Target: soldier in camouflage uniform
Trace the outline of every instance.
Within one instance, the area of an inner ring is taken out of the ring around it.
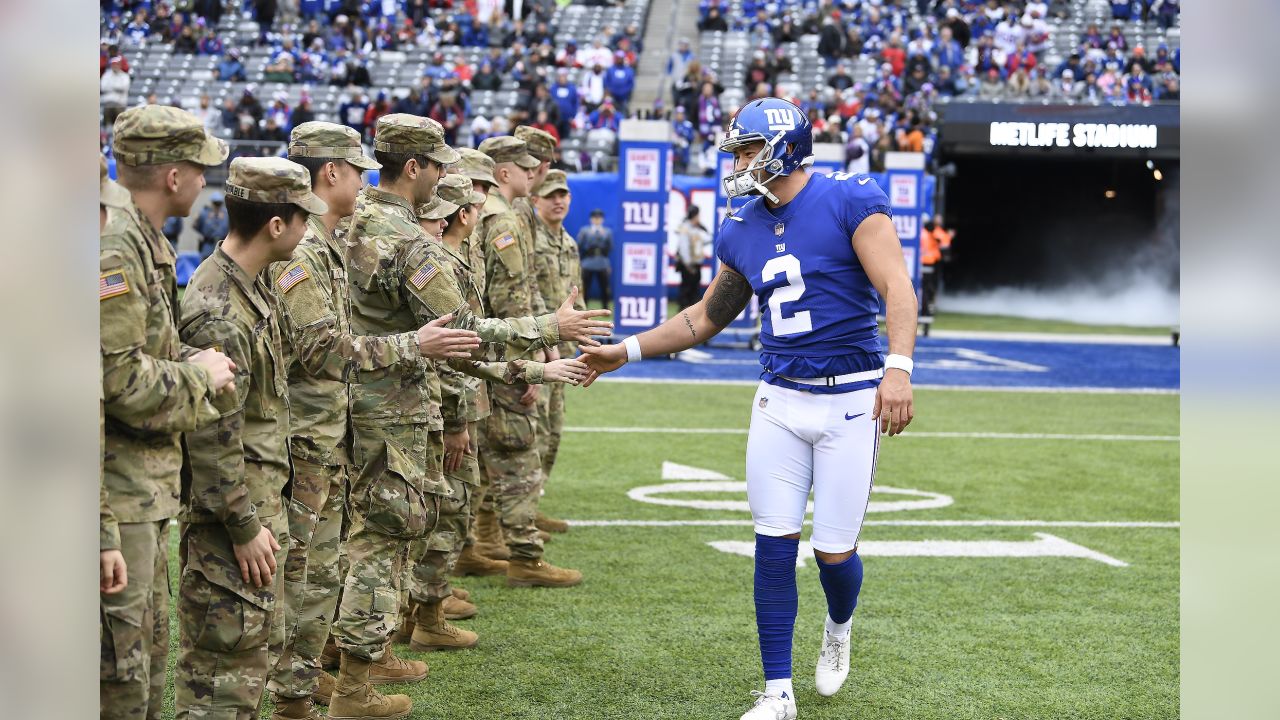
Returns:
[[[270,269],[271,289],[284,307],[294,360],[288,369],[292,433],[290,445],[294,474],[288,511],[291,542],[284,568],[286,644],[269,686],[277,705],[272,720],[290,720],[321,717],[310,703],[328,704],[335,679],[321,670],[319,660],[337,604],[341,581],[338,564],[349,457],[349,383],[378,379],[398,365],[414,365],[423,357],[468,356],[479,343],[475,333],[432,326],[384,337],[352,336],[349,319],[349,296],[343,252],[332,232],[341,218],[353,214],[364,171],[381,167],[362,153],[359,133],[348,127],[325,122],[306,122],[292,130],[288,156],[310,172],[313,192],[330,207],[326,215],[309,217],[306,232],[291,261],[275,263]]]
[[[554,137],[543,130],[523,125],[515,128],[514,136],[526,142],[529,154],[539,160],[540,164],[534,171],[530,186],[531,197],[518,199],[512,204],[526,225],[530,237],[535,238],[535,266],[538,265],[536,238],[541,224],[535,208],[534,190],[544,183],[555,157],[556,142]],[[538,448],[544,470],[543,483],[547,483],[559,440],[558,435],[553,441],[546,431],[551,424],[552,404],[558,402],[562,409],[564,388],[560,386],[553,386],[537,395],[539,425],[537,440]],[[552,533],[564,533],[568,531],[568,524],[562,520],[548,516],[539,510],[534,524],[542,531]],[[534,273],[534,288],[546,307],[557,307],[567,294],[552,302],[545,291],[540,277]],[[559,348],[548,349],[548,358],[553,359],[563,356]]]
[[[226,144],[207,135],[198,119],[189,113],[171,107],[150,106],[125,110],[115,121],[113,147],[122,188],[108,182],[100,200],[100,339],[105,423],[101,487],[116,525],[115,536],[104,523],[104,542],[117,546],[129,571],[128,585],[121,592],[100,595],[101,631],[100,701],[102,718],[156,719],[161,715],[169,641],[169,587],[168,582],[169,520],[178,514],[182,457],[180,434],[217,420],[214,395],[232,381],[231,362],[219,351],[198,352],[181,341],[177,330],[176,256],[160,230],[167,216],[186,216],[204,184],[204,168],[221,164],[227,158]]]
[[[536,390],[522,384],[492,387],[493,412],[482,426],[481,469],[487,476],[509,558],[508,585],[566,587],[581,583],[581,572],[558,568],[543,561],[543,542],[534,523],[543,480],[536,438],[538,412]],[[528,153],[524,142],[512,136],[503,136],[486,139],[479,149],[494,160],[497,189],[489,194],[479,233],[483,239],[486,273],[486,300],[494,316],[522,316],[543,303],[534,276],[533,237],[512,205],[514,198],[528,196],[532,170],[541,164]],[[481,553],[490,546],[482,515],[477,522]]]
[[[182,564],[177,615],[182,640],[175,671],[176,718],[230,717],[255,719],[275,654],[283,648],[283,571],[289,532],[283,492],[291,477],[289,446],[288,350],[280,305],[266,285],[265,270],[271,262],[288,260],[306,230],[307,214],[325,214],[327,206],[312,193],[307,170],[283,158],[236,158],[231,164],[226,189],[229,235],[195,271],[182,301],[181,337],[192,346],[223,349],[237,366],[236,390],[214,400],[221,418],[207,427],[185,435],[187,456],[183,471],[183,524],[178,555]]]
[[[571,197],[565,172],[553,169],[534,191],[537,212],[535,244],[535,265],[539,289],[545,302],[550,305],[558,305],[571,295],[576,294],[578,307],[585,309],[585,305],[574,291],[581,276],[580,263],[577,244],[563,227],[563,221],[570,208]],[[558,452],[564,420],[564,386],[557,385],[548,388],[546,404],[540,407],[538,440],[544,482],[550,477]],[[577,353],[576,346],[568,342],[562,342],[558,350],[561,357],[574,357]],[[545,518],[550,524],[539,523],[540,528],[554,531],[554,519]]]

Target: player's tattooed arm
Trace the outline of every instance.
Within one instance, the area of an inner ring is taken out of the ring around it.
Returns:
[[[722,266],[717,283],[706,301],[706,317],[715,327],[722,329],[727,326],[746,308],[753,291],[746,278],[726,266]]]
[[[687,312],[682,311],[681,316],[684,321],[692,337],[696,339],[697,337],[697,333],[695,329],[692,321],[689,316]]]

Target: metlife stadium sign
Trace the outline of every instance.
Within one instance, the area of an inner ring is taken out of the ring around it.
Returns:
[[[1152,106],[1092,104],[998,103],[955,100],[936,106],[940,115],[937,147],[943,157],[953,155],[1026,155],[1068,157],[1098,157],[1178,158],[1180,149],[1180,117],[1178,104],[1156,104]]]
[[[1158,141],[1158,128],[1155,124],[1071,123],[990,122],[990,145],[995,146],[1102,148],[1156,148]]]

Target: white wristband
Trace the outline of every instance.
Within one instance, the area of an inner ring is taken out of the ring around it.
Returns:
[[[885,369],[899,369],[904,371],[911,376],[913,369],[913,360],[905,355],[895,354],[888,354],[885,359]]]
[[[643,358],[637,336],[633,335],[624,339],[623,344],[627,351],[628,362],[640,362]]]

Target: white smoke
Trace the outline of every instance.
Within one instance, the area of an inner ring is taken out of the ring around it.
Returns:
[[[937,307],[942,311],[991,315],[999,315],[1094,324],[1136,326],[1173,326],[1179,323],[1179,297],[1177,288],[1170,288],[1168,282],[1151,274],[1129,274],[1125,276],[1114,275],[1088,283],[1079,283],[1053,288],[1001,288],[961,294],[939,293]]]

